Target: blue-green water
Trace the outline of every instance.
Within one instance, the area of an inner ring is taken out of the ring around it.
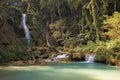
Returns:
[[[0,70],[0,80],[120,80],[120,68],[112,67],[102,64],[96,63],[88,63],[72,62],[74,63],[62,64],[53,64],[38,66],[39,65],[35,66],[10,66],[2,67],[1,65]]]

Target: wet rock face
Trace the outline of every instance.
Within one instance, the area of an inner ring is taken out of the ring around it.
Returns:
[[[7,23],[7,21],[4,16],[1,15],[0,18],[0,45],[4,45],[15,44],[17,42],[17,38],[15,33],[13,27]]]

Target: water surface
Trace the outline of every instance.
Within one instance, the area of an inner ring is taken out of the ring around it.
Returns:
[[[88,63],[72,62],[74,63],[60,64],[51,64],[39,66],[40,65],[34,66],[7,66],[5,67],[1,66],[0,69],[0,80],[120,80],[120,68],[112,67],[102,64],[98,63]]]

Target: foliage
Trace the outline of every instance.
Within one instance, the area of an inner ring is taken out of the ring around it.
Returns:
[[[90,42],[87,43],[87,45],[82,45],[77,47],[76,50],[79,50],[80,52],[87,53],[98,53],[99,51],[99,49],[107,47],[106,46],[106,44],[104,42],[98,41],[95,43],[90,41]]]
[[[104,25],[106,26],[103,26],[103,29],[107,31],[103,33],[104,36],[108,36],[110,39],[114,39],[118,37],[120,33],[120,13],[118,12],[114,12],[112,16],[107,16],[105,21],[104,19]]]
[[[43,23],[42,22],[39,15],[35,14],[28,14],[27,21],[31,27],[32,26],[35,27],[35,31],[39,34],[37,35],[41,35],[42,32],[43,34],[44,30]]]
[[[119,39],[117,39],[113,41],[105,42],[97,41],[96,43],[90,42],[89,41],[87,45],[85,45],[79,46],[75,48],[73,48],[77,51],[79,51],[83,53],[91,54],[95,54],[96,56],[96,57],[95,61],[105,63],[111,63],[111,60],[114,59],[120,60],[120,50]]]
[[[69,38],[74,39],[74,37],[76,37],[81,33],[88,37],[89,40],[86,41],[88,42],[90,40],[96,42],[94,41],[99,40],[100,36],[100,27],[102,23],[103,18],[104,19],[103,15],[107,14],[107,8],[109,8],[111,3],[115,3],[111,0],[103,0],[99,1],[95,0],[75,0],[20,0],[22,1],[16,0],[10,0],[12,1],[6,0],[8,1],[2,2],[8,4],[8,9],[14,8],[17,12],[23,13],[23,12],[28,14],[28,23],[33,25],[29,25],[31,26],[35,26],[36,28],[36,32],[38,32],[38,34],[43,34],[44,30],[48,28],[47,23],[51,26],[57,26],[58,28],[57,30],[53,30],[54,27],[51,29],[51,27],[49,27],[50,29],[48,32],[48,33],[52,32],[52,34],[48,34],[52,37],[56,37],[55,41],[59,40],[57,39],[56,38],[61,37],[63,38],[67,33],[70,33]],[[21,14],[19,14],[17,13],[18,18],[19,20],[16,19],[14,20],[20,23],[19,19],[20,21]],[[14,10],[11,10],[12,14],[11,16],[15,16],[13,14],[15,14],[13,11]],[[65,27],[61,27],[60,28],[61,24],[64,26],[64,23],[65,23]],[[115,8],[111,8],[111,10],[116,10]],[[2,3],[0,4],[3,6]],[[118,0],[117,2],[119,2]],[[65,22],[63,23],[61,22]],[[67,20],[64,20],[65,19]],[[30,21],[31,20],[33,21]],[[61,33],[61,36],[60,35]],[[83,39],[84,41],[84,38]]]
[[[110,61],[110,57],[112,53],[113,54],[111,49],[107,49],[106,47],[101,47],[97,49],[96,61],[100,62],[107,63]]]
[[[120,1],[118,0],[1,0],[0,3],[0,27],[2,22],[6,21],[16,29],[12,30],[17,32],[21,31],[18,28],[19,24],[21,24],[21,14],[26,12],[27,16],[27,24],[29,25],[32,35],[36,32],[37,36],[34,41],[37,41],[38,37],[41,41],[45,42],[45,36],[48,32],[48,40],[52,40],[49,42],[55,42],[63,44],[64,45],[57,45],[58,49],[59,47],[75,48],[75,50],[79,50],[80,52],[87,53],[96,53],[97,55],[96,59],[102,62],[106,62],[114,56],[119,60],[120,59],[119,55],[120,47],[120,40],[119,36],[120,32],[120,12],[119,14],[120,9],[119,4],[120,6]],[[30,54],[26,51],[26,46],[19,45],[18,47],[17,45],[5,51],[1,51],[0,58],[0,60],[8,61],[11,60],[23,60],[28,59],[30,58]],[[36,36],[32,36],[33,39]],[[43,44],[45,43],[40,42]],[[104,16],[107,15],[106,17]]]
[[[65,21],[66,20],[60,20],[55,22],[50,24],[49,27],[50,30],[52,35],[56,40],[56,41],[62,39],[60,40],[64,40],[65,34],[64,36],[65,33],[64,32],[65,26],[66,28]]]
[[[30,55],[26,50],[27,47],[24,45],[16,44],[18,45],[12,46],[9,48],[3,51],[0,51],[1,55],[0,53],[0,62],[4,63],[5,62],[15,61],[22,60],[26,60],[30,58]]]

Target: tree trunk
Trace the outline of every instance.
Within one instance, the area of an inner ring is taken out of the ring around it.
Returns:
[[[49,21],[47,21],[45,30],[45,34],[46,42],[46,46],[50,47],[51,46],[48,39],[48,32],[47,28],[49,24]]]
[[[56,5],[58,12],[60,20],[61,20],[62,17],[61,16],[59,4],[59,0],[56,0]]]
[[[117,0],[113,0],[114,4],[114,8],[115,12],[116,10],[117,5],[116,4]]]
[[[51,46],[48,39],[48,33],[46,31],[46,44],[49,48]]]

